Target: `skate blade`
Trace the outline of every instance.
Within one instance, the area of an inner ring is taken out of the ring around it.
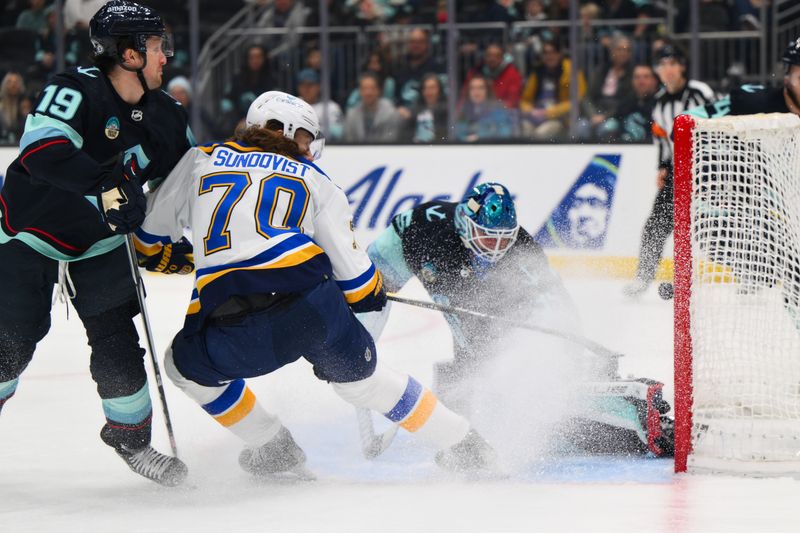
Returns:
[[[252,479],[258,483],[266,484],[289,485],[304,482],[316,481],[317,477],[313,472],[304,465],[297,465],[291,469],[283,472],[260,474],[252,474]]]

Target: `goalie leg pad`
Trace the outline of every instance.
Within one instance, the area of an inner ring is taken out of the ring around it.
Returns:
[[[657,457],[670,456],[674,453],[674,436],[671,430],[671,420],[665,415],[670,409],[669,405],[662,397],[663,383],[643,378],[634,380],[626,380],[587,384],[585,393],[588,399],[588,407],[575,417],[565,430],[564,436],[581,450],[591,453],[630,454],[650,454]]]

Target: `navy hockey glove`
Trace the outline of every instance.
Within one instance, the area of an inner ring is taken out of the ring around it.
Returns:
[[[377,270],[377,282],[374,290],[359,301],[351,303],[350,306],[354,313],[363,313],[380,311],[387,305],[387,297],[383,282],[382,274]]]
[[[179,242],[164,245],[159,253],[149,256],[137,252],[139,265],[149,271],[170,274],[188,274],[194,271],[195,266],[193,260],[193,245],[183,237]]]
[[[99,202],[102,206],[103,217],[113,233],[126,234],[132,232],[142,224],[145,218],[147,203],[138,175],[141,170],[135,155],[131,155],[126,163],[123,157],[119,157],[111,164],[104,180],[100,185]]]

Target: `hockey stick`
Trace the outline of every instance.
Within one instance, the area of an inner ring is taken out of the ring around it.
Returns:
[[[160,370],[154,345],[152,332],[145,302],[145,298],[146,294],[143,281],[139,271],[139,267],[134,246],[132,234],[126,234],[126,245],[129,264],[136,288],[138,301],[140,310],[150,357],[159,394],[171,449],[174,457],[178,458],[176,443],[169,413]]]
[[[356,407],[356,413],[361,443],[362,453],[366,459],[371,460],[382,454],[391,444],[395,437],[400,425],[394,424],[388,429],[382,433],[376,434],[372,418],[371,410],[366,408]]]
[[[449,314],[469,316],[502,322],[510,326],[533,331],[564,339],[584,347],[597,355],[615,359],[623,356],[623,353],[616,352],[580,335],[535,325],[526,322],[488,314],[453,306],[404,298],[394,293],[388,293],[387,298],[395,302],[438,311]]]

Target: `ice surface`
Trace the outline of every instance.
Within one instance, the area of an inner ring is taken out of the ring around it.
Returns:
[[[191,470],[187,488],[163,489],[133,474],[97,436],[104,417],[88,372],[88,346],[74,311],[67,322],[62,304],[53,312],[53,326],[21,380],[16,396],[6,404],[0,423],[0,530],[4,532],[213,532],[242,530],[279,532],[412,531],[504,532],[509,531],[673,532],[800,531],[797,504],[800,482],[789,479],[760,480],[718,476],[674,476],[670,460],[538,457],[533,443],[515,463],[511,478],[503,481],[471,482],[445,475],[433,464],[433,450],[416,445],[408,435],[400,434],[390,449],[373,463],[361,458],[354,410],[314,378],[309,365],[301,362],[250,383],[263,404],[278,413],[306,451],[318,482],[268,485],[251,480],[236,464],[240,444],[170,383],[165,382],[180,454]],[[623,299],[617,282],[566,280],[579,307],[586,335],[625,354],[620,373],[664,380],[666,398],[672,402],[672,309],[651,290],[639,303]],[[451,346],[446,324],[435,312],[396,305],[379,347],[380,358],[428,383],[432,380],[432,361],[447,359]],[[178,329],[188,300],[190,279],[147,276],[148,303],[158,348],[163,349]],[[541,364],[524,363],[533,386],[558,385],[552,376],[560,369],[550,357]],[[154,444],[162,451],[169,450],[159,408],[155,402]],[[497,444],[499,450],[520,456],[519,441],[537,438],[527,427],[517,431],[517,448]],[[519,396],[519,372],[506,393]],[[534,346],[541,351],[554,342],[541,339]],[[421,297],[420,287],[411,287],[408,296]],[[501,436],[508,428],[491,430]],[[497,418],[508,421],[508,412]]]

